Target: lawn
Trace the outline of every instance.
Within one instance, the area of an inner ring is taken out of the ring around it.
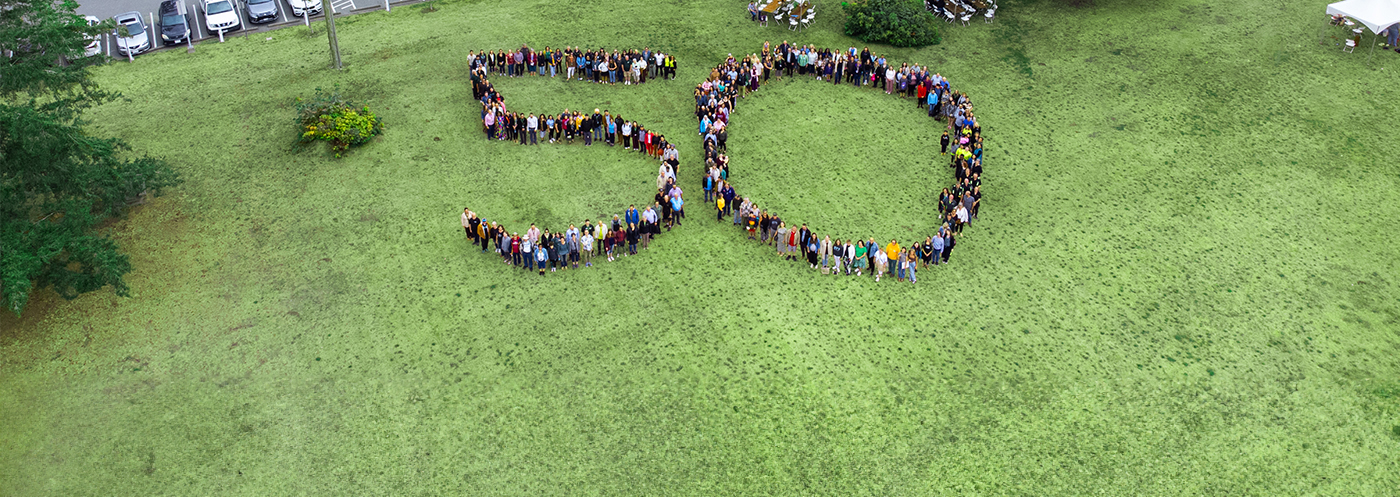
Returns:
[[[1341,54],[1325,24],[1324,3],[1002,1],[996,24],[949,28],[942,44],[918,50],[872,47],[896,60],[929,64],[974,98],[988,138],[985,206],[946,267],[921,272],[919,285],[817,276],[698,214],[643,254],[570,274],[526,275],[468,247],[456,218],[464,205],[513,226],[578,222],[649,200],[657,163],[605,147],[516,145],[482,139],[463,61],[469,49],[559,45],[660,48],[679,54],[678,80],[614,88],[544,79],[495,80],[513,107],[532,112],[602,107],[660,129],[681,148],[683,182],[699,205],[699,149],[690,91],[725,54],[754,52],[766,39],[845,48],[836,1],[818,0],[819,22],[806,33],[758,28],[734,5],[699,0],[517,2],[441,0],[437,12],[406,8],[338,20],[346,71],[326,69],[325,39],[292,29],[105,65],[96,79],[129,98],[91,111],[93,128],[178,164],[186,184],[108,227],[133,260],[131,299],[100,291],[72,301],[37,293],[23,317],[0,315],[0,495],[779,495],[1394,495],[1400,482],[1400,250],[1393,241],[1400,220],[1399,54]],[[909,237],[930,221],[929,196],[952,176],[935,159],[936,129],[906,101],[844,86],[784,80],[739,103],[730,139],[739,192],[836,236]],[[383,115],[388,134],[342,159],[294,145],[293,99],[335,85]]]

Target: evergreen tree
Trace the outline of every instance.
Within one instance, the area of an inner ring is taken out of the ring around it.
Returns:
[[[100,89],[90,78],[88,69],[102,57],[83,57],[87,37],[111,28],[110,22],[91,28],[75,11],[77,4],[71,0],[11,0],[0,9],[0,50],[7,56],[0,60],[0,304],[19,315],[33,292],[50,286],[66,299],[111,285],[122,296],[128,289],[122,277],[131,269],[129,260],[110,239],[97,232],[98,223],[123,213],[132,201],[177,184],[178,176],[166,162],[134,153],[122,140],[89,135],[84,129],[83,110],[120,96]]]

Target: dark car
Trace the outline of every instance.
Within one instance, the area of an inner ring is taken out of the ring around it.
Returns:
[[[263,23],[275,21],[278,17],[278,4],[276,0],[247,0],[246,5],[247,14],[251,23]]]
[[[160,5],[158,12],[161,39],[166,46],[186,42],[190,36],[190,28],[186,18],[180,11],[180,6],[178,0],[165,0]]]

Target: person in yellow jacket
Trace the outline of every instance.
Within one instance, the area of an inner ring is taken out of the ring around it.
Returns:
[[[717,217],[717,221],[722,222],[724,218],[725,202],[724,197],[720,195],[716,197]]]
[[[889,261],[893,263],[900,261],[901,249],[900,245],[898,244],[896,240],[892,239],[890,243],[886,245],[885,252]],[[895,268],[892,267],[889,269],[893,270]]]

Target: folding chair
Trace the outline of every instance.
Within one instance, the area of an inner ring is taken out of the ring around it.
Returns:
[[[962,25],[967,26],[969,25],[969,22],[974,12],[968,11],[961,18]]]
[[[955,16],[951,10],[946,10],[945,8],[944,13],[945,20],[950,23],[955,23]]]
[[[790,30],[796,31],[798,28],[799,21],[795,18],[790,17]]]
[[[813,18],[812,16],[806,16],[801,21],[801,28],[805,29],[809,28]]]
[[[984,23],[992,23],[996,9],[996,5],[994,3],[993,6],[987,10],[984,16]]]
[[[1356,43],[1354,39],[1345,39],[1345,45],[1343,49],[1344,52],[1353,53],[1356,46]]]

